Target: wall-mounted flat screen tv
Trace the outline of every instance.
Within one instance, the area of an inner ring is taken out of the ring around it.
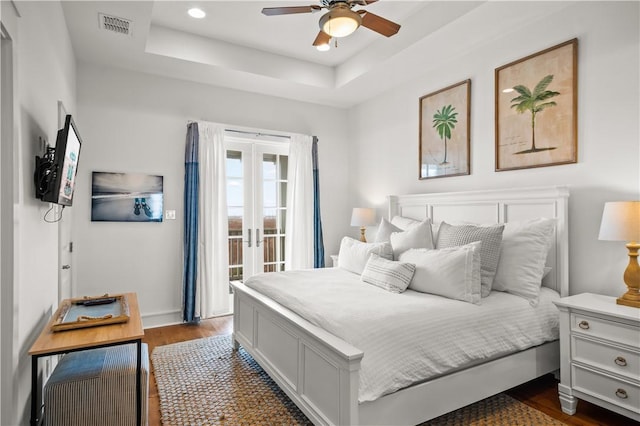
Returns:
[[[42,158],[36,156],[36,169],[34,175],[34,179],[36,186],[36,196],[43,201],[68,206],[72,205],[79,158],[82,141],[79,133],[71,115],[66,115],[64,127],[58,131],[55,148],[49,148]]]

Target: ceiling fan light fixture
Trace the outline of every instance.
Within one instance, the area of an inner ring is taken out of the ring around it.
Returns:
[[[207,15],[206,14],[202,9],[196,8],[192,8],[188,10],[188,14],[192,17],[197,19],[201,19],[205,17]]]
[[[353,11],[347,5],[337,5],[320,18],[319,24],[321,30],[332,37],[338,38],[347,36],[351,34],[361,25],[362,21],[361,15]]]
[[[322,52],[329,51],[331,47],[330,44],[331,43],[325,43],[323,44],[317,45],[316,48],[317,50]]]

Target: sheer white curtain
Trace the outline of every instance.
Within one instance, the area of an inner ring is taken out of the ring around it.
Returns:
[[[213,123],[197,122],[200,136],[199,145],[199,166],[200,182],[199,189],[198,262],[196,300],[196,315],[202,318],[229,313],[228,228],[226,187],[226,154],[224,144],[225,127]]]
[[[301,135],[295,135],[291,137],[288,162],[287,209],[285,243],[285,270],[314,268],[314,191],[312,149],[313,141],[311,136]]]

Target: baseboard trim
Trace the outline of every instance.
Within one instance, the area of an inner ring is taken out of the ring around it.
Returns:
[[[183,323],[182,318],[182,312],[179,310],[174,310],[162,312],[150,313],[142,315],[143,327],[146,329],[179,324]]]

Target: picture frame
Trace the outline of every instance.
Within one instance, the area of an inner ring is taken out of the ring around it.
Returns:
[[[495,69],[495,171],[503,171],[577,163],[577,60],[578,40],[574,38]]]
[[[125,173],[103,172],[93,171],[92,176],[91,215],[91,222],[163,222],[163,176],[137,173]]]
[[[418,174],[420,180],[465,175],[470,175],[470,115],[471,79],[451,85],[432,93],[422,96],[419,101],[419,167]]]
[[[128,302],[125,294],[121,294],[113,295],[105,294],[101,296],[87,296],[79,298],[72,298],[63,300],[54,315],[54,320],[51,326],[51,331],[56,332],[112,324],[123,323],[128,321],[130,317]]]

